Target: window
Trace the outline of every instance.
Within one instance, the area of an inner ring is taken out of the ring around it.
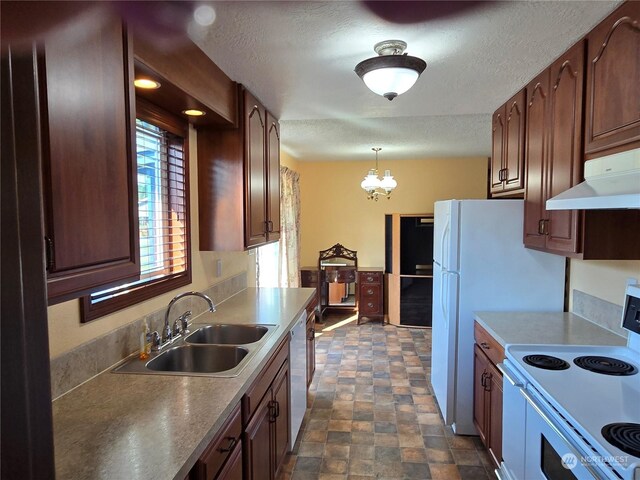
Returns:
[[[138,117],[136,121],[136,148],[140,261],[141,273],[139,280],[93,293],[82,300],[82,321],[86,322],[182,286],[191,283],[190,256],[188,182],[188,167],[186,143],[186,124],[150,104],[137,101]]]

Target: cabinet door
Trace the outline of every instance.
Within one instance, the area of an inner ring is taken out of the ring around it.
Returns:
[[[256,408],[255,412],[245,430],[243,444],[246,449],[245,462],[246,478],[249,480],[272,480],[273,474],[272,433],[272,429],[271,425],[274,420],[274,409],[270,390],[268,391]]]
[[[265,133],[266,129],[265,110],[255,97],[245,90],[244,95],[245,158],[246,191],[245,232],[246,247],[259,245],[267,241],[266,208],[266,181],[267,177],[265,155]]]
[[[271,241],[280,239],[280,142],[279,123],[272,115],[267,112],[266,116],[267,120],[267,164],[268,168],[267,189],[267,220],[268,240]]]
[[[502,460],[502,423],[503,401],[503,378],[499,371],[490,362],[487,367],[488,375],[486,382],[489,386],[488,424],[488,443],[489,452],[496,466],[499,466]]]
[[[129,43],[121,21],[101,19],[99,24],[86,26],[80,39],[76,30],[46,38],[41,68],[43,115],[43,144],[47,262],[49,302],[54,303],[76,297],[101,287],[137,278],[139,273],[138,226],[135,161],[133,155],[134,138],[133,87],[132,81],[133,67]]]
[[[548,68],[527,85],[525,155],[526,169],[526,183],[524,213],[524,246],[538,248],[545,248],[545,238],[543,234],[544,204],[546,197],[544,188],[546,184],[545,177],[548,153],[547,149],[549,114],[549,96],[550,70]]]
[[[580,182],[582,177],[582,101],[584,73],[584,42],[579,42],[551,65],[551,96],[549,162],[550,168],[547,177],[547,198],[555,196]],[[579,221],[579,212],[574,210],[556,210],[546,212],[546,248],[567,253],[575,253],[579,251],[578,225]]]
[[[493,114],[492,121],[492,152],[490,174],[490,193],[496,193],[503,190],[502,175],[504,151],[505,115],[505,106],[503,105]]]
[[[289,363],[286,361],[275,379],[272,386],[273,398],[276,410],[273,426],[273,434],[274,476],[277,474],[289,450],[290,440],[290,407],[289,403],[290,393],[290,378]]]
[[[485,384],[487,372],[487,367],[489,362],[486,356],[476,343],[474,347],[474,423],[478,431],[481,441],[487,446],[487,405]]]
[[[523,89],[507,102],[505,114],[504,155],[503,168],[505,169],[503,175],[504,186],[503,187],[504,191],[510,191],[524,189],[524,149],[525,127],[525,89]]]
[[[625,3],[596,27],[587,37],[588,48],[585,137],[585,153],[589,156],[601,156],[608,150],[631,144],[640,145],[640,2],[630,1]]]

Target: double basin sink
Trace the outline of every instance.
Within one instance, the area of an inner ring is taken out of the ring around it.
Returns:
[[[134,357],[115,369],[114,373],[123,373],[231,377],[237,376],[252,357],[278,326],[272,325],[207,324],[195,324],[191,326],[196,329],[182,338],[177,339],[163,351],[152,353],[150,358],[145,361]]]

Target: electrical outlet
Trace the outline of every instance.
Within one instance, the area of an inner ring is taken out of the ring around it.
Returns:
[[[218,277],[222,276],[222,263],[221,259],[217,259],[216,262],[216,277]]]
[[[638,284],[638,280],[637,278],[629,277],[626,281],[626,285],[636,285]]]

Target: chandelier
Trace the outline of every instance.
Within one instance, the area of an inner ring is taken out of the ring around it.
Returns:
[[[379,196],[385,196],[388,200],[390,197],[391,191],[396,188],[397,182],[391,175],[390,170],[385,170],[384,178],[380,179],[378,176],[378,152],[383,148],[379,147],[373,147],[372,150],[375,151],[376,159],[376,164],[375,169],[370,169],[367,175],[366,175],[361,183],[361,187],[367,192],[367,198],[377,201]]]
[[[387,40],[377,43],[374,47],[374,51],[379,55],[360,62],[355,68],[356,73],[373,92],[390,100],[407,91],[414,85],[420,75],[425,70],[427,63],[421,59],[403,53],[407,46],[406,42],[399,40]]]

